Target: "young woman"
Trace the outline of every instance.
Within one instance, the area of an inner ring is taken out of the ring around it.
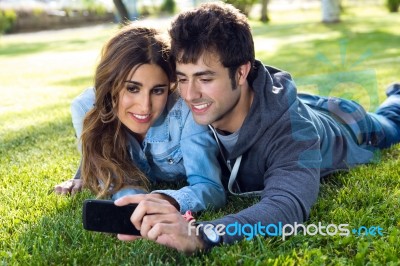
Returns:
[[[199,211],[209,207],[219,208],[225,204],[225,193],[220,180],[221,174],[217,158],[218,148],[208,128],[196,124],[189,109],[175,92],[171,90],[170,84],[174,82],[174,74],[168,60],[170,49],[155,30],[141,27],[126,26],[113,37],[103,48],[101,59],[95,74],[95,89],[87,89],[72,102],[72,117],[77,136],[80,137],[82,152],[82,162],[75,179],[67,181],[55,187],[55,192],[60,194],[73,193],[80,190],[82,184],[100,197],[112,196],[114,200],[125,195],[147,193],[150,183],[162,180],[175,182],[181,179],[187,180],[188,185],[178,190],[154,190],[148,196],[167,200],[183,213],[188,210]]]

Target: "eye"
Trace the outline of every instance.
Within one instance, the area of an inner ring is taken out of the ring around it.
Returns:
[[[159,95],[165,94],[163,93],[167,90],[164,88],[153,88],[152,90],[152,94]]]
[[[187,82],[187,79],[185,78],[179,78],[179,76],[177,80],[179,84],[180,82],[181,84]]]
[[[131,93],[136,93],[140,91],[140,88],[138,86],[134,85],[127,85],[126,88],[127,91]]]
[[[206,83],[210,82],[213,80],[209,78],[203,78],[202,77],[201,82]]]

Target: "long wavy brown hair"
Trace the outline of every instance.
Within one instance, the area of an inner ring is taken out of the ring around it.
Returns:
[[[160,66],[165,72],[172,83],[173,79],[173,72],[168,60],[170,50],[168,45],[155,29],[131,26],[125,26],[105,44],[102,50],[100,61],[95,73],[95,106],[85,117],[83,126],[82,141],[82,177],[84,185],[99,197],[109,196],[119,190],[123,186],[130,186],[148,189],[149,182],[146,176],[139,170],[131,159],[127,150],[128,138],[129,133],[117,117],[118,103],[118,94],[123,89],[125,81],[132,70],[143,64],[154,64]]]

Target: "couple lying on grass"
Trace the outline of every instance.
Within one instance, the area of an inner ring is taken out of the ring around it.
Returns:
[[[225,205],[225,191],[234,195],[260,196],[259,202],[239,212],[211,221],[197,221],[197,224],[227,225],[232,224],[290,224],[305,222],[317,198],[321,176],[373,161],[375,150],[386,148],[400,141],[400,84],[388,86],[387,97],[375,113],[368,113],[357,103],[344,99],[296,93],[296,86],[289,73],[263,64],[255,59],[253,39],[246,17],[233,7],[226,4],[209,3],[180,14],[173,22],[169,31],[170,45],[166,44],[154,29],[126,26],[107,43],[96,71],[94,89],[87,89],[72,102],[72,117],[82,153],[81,165],[75,178],[54,187],[59,194],[75,193],[85,186],[100,197],[111,197],[119,207],[131,203],[140,203],[130,218],[142,237],[187,253],[209,249],[224,243],[229,244],[243,239],[243,235],[223,235],[205,230],[189,232],[189,222],[181,215],[187,211],[197,212],[209,207],[219,208]],[[183,178],[188,185],[178,190],[148,190],[149,183],[165,180],[175,182]],[[135,240],[135,236],[117,235],[120,240]]]

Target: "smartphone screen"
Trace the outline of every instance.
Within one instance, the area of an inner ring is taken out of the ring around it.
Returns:
[[[130,218],[135,209],[138,204],[131,204],[124,206],[118,206],[114,205],[113,201],[109,200],[85,200],[83,204],[83,225],[84,229],[92,231],[111,233],[117,233],[131,235],[140,235],[140,233],[134,226],[131,222]]]

